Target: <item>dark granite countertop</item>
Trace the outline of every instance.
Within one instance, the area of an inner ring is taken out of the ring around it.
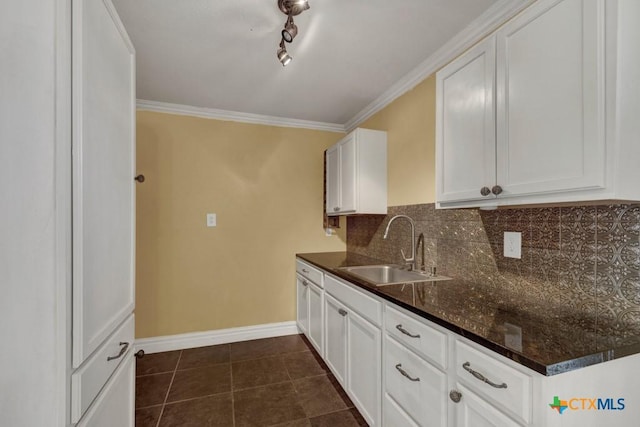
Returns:
[[[622,326],[598,324],[597,319],[569,310],[560,313],[535,301],[524,300],[518,295],[497,297],[489,287],[460,278],[443,281],[377,286],[351,275],[339,267],[386,264],[382,261],[346,252],[297,254],[298,257],[312,264],[452,331],[540,373],[549,376],[633,354],[640,353],[640,337],[629,334]],[[439,271],[443,276],[448,273]]]

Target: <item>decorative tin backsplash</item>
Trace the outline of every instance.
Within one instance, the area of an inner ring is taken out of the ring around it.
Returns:
[[[400,247],[408,254],[411,243],[408,221],[398,221],[392,224],[388,239],[381,239],[390,217],[403,213],[414,219],[416,227],[416,238],[420,233],[424,233],[424,263],[426,268],[437,266],[439,273],[472,281],[495,290],[496,295],[509,299],[516,298],[547,309],[549,317],[560,320],[573,314],[593,320],[600,331],[615,326],[617,330],[628,328],[629,335],[638,335],[640,331],[640,204],[512,209],[481,211],[472,209],[436,210],[433,204],[390,207],[387,216],[355,216],[347,218],[347,250],[389,262],[401,264]],[[522,232],[522,259],[504,258],[503,253],[503,236],[505,231]],[[422,264],[422,251],[420,247],[416,254],[417,266]]]

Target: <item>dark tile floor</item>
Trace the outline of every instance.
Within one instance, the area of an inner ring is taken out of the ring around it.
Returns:
[[[301,334],[146,355],[137,361],[136,394],[136,427],[201,426],[227,426],[234,427],[255,426],[302,427],[309,426],[354,427],[367,425],[350,400],[307,340]]]

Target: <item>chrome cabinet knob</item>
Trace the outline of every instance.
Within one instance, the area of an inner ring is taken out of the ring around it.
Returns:
[[[449,396],[452,401],[456,403],[460,402],[462,395],[462,393],[456,390],[451,390],[449,394]]]
[[[489,196],[487,195],[491,194],[491,190],[487,187],[485,186],[480,189],[480,192],[482,196]]]
[[[495,185],[497,186],[492,187],[491,191],[494,195],[498,195],[502,193],[503,190],[502,189],[499,185]]]
[[[334,211],[336,212],[340,211],[340,207],[334,207]]]

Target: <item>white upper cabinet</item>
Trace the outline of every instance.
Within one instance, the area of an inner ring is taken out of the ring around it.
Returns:
[[[436,129],[438,177],[437,186],[437,200],[441,202],[463,200],[473,200],[491,197],[489,188],[495,180],[495,168],[496,164],[494,88],[495,72],[495,37],[490,37],[451,63],[437,74],[437,125]],[[489,193],[482,195],[480,189],[485,186]]]
[[[604,3],[592,0],[555,0],[538,3],[521,16],[508,23],[497,32],[497,174],[496,184],[501,187],[505,196],[523,194],[604,187],[605,162],[604,71]]]
[[[386,132],[358,128],[326,151],[326,213],[331,216],[354,214],[387,214],[387,159]]]
[[[624,159],[639,153],[627,140],[617,116],[626,111],[620,107],[620,101],[634,84],[630,75],[638,72],[637,53],[622,51],[629,37],[638,37],[637,31],[623,24],[623,9],[633,13],[630,1],[608,2],[603,0],[540,0],[499,29],[489,37],[437,73],[437,130],[436,134],[437,200],[439,207],[465,207],[600,200],[640,200],[640,190],[630,188],[629,183],[639,179],[638,168],[617,168]]]

